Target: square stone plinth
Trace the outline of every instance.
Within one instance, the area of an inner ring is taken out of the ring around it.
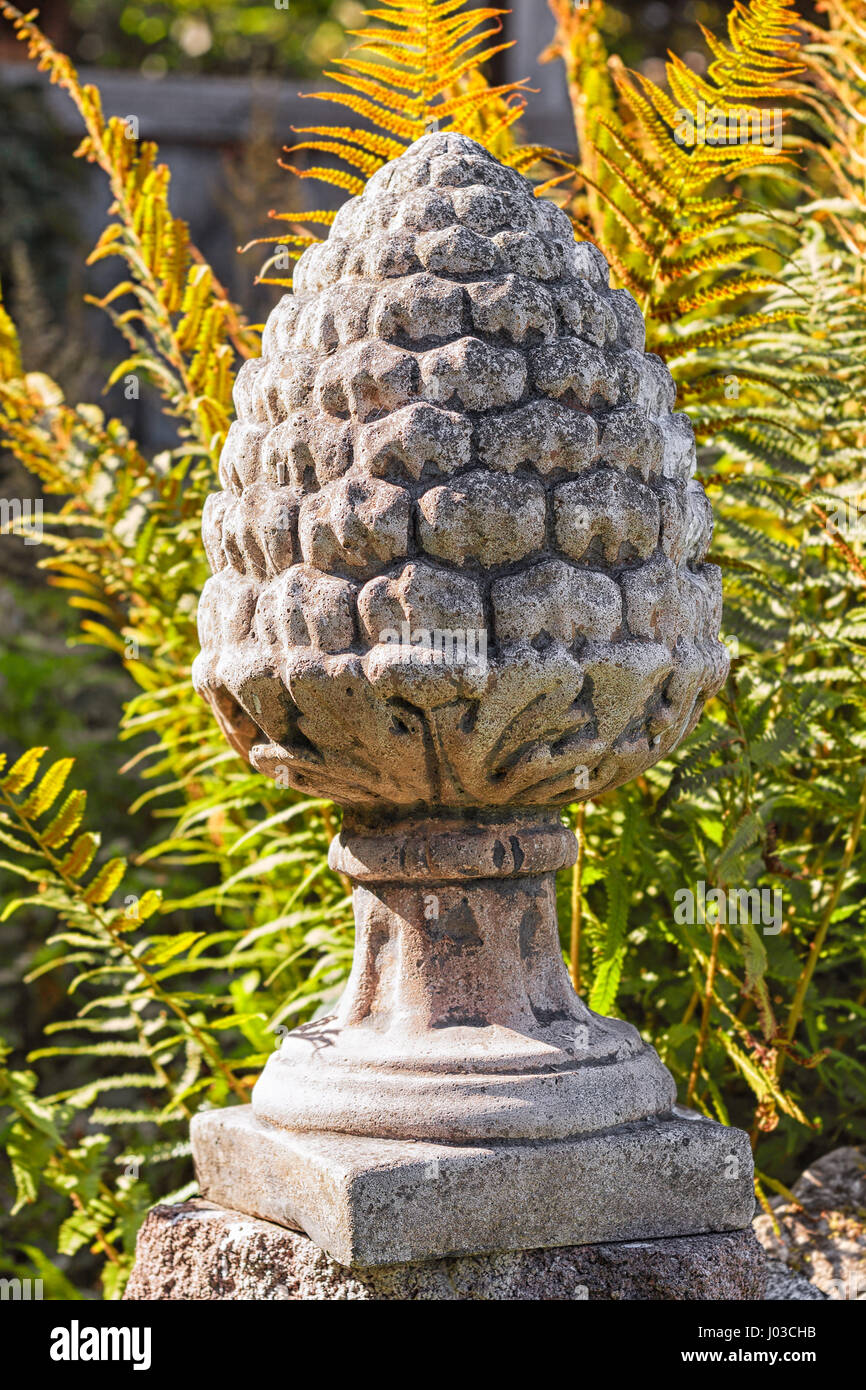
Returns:
[[[679,1109],[672,1115],[568,1140],[508,1142],[466,1146],[278,1130],[255,1120],[250,1106],[198,1113],[192,1124],[193,1153],[202,1196],[218,1205],[303,1232],[335,1260],[345,1265],[375,1266],[494,1251],[528,1250],[741,1230],[749,1225],[753,1213],[752,1158],[747,1135]]]

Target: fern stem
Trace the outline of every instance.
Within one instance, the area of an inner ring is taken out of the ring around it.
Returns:
[[[119,1267],[122,1261],[115,1247],[111,1244],[101,1226],[95,1233],[94,1239],[97,1246],[102,1250],[109,1262]],[[79,1212],[86,1213],[86,1208],[78,1193],[73,1192],[69,1195],[73,1205]],[[99,1186],[106,1187],[103,1183]],[[111,1190],[106,1188],[106,1192]]]
[[[811,511],[821,523],[832,544],[842,556],[849,567],[854,572],[861,583],[866,585],[866,571],[854,552],[832,524],[826,512],[816,503],[811,503]]]
[[[173,1089],[171,1079],[157,1056],[151,1056],[151,1065],[157,1077],[166,1093],[171,1097]],[[143,1021],[137,1012],[133,1010],[136,1036],[143,1046],[147,1046]],[[183,1100],[175,1103],[185,1119],[190,1119],[193,1113]]]
[[[692,1104],[697,1085],[703,1053],[707,1042],[714,990],[714,985],[722,927],[721,922],[716,920],[713,929],[710,954],[707,969],[706,984],[703,1000],[701,1023],[686,1094],[686,1105]]]
[[[700,1000],[700,993],[696,988],[692,993],[691,997],[682,1017],[681,1023],[686,1026],[690,1021]]]
[[[570,975],[575,992],[580,993],[580,952],[582,917],[582,883],[585,852],[585,803],[579,804],[576,817],[575,832],[578,848],[577,859],[572,871],[570,951]]]

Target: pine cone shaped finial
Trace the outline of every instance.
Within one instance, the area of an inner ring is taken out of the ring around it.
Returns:
[[[644,351],[644,320],[628,291],[609,289],[607,262],[591,243],[575,243],[568,217],[466,136],[425,135],[340,209],[327,241],[307,250],[265,329],[261,358],[243,364],[235,386],[236,415],[219,464],[223,490],[207,500],[203,535],[213,571],[200,603],[201,652],[193,676],[233,744],[261,771],[348,806],[449,807],[565,805],[626,781],[675,748],[725,678],[719,570],[703,562],[713,530],[710,507],[694,474],[694,440],[687,416],[673,412],[676,390],[662,359]]]

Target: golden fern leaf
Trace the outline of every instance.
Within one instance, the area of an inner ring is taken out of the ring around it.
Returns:
[[[602,165],[611,173],[628,195],[630,199],[642,212],[644,217],[670,239],[674,234],[672,212],[663,202],[654,201],[645,190],[654,187],[653,182],[642,176],[640,169],[632,176],[606,152],[598,150],[598,157]]]
[[[395,158],[432,125],[457,130],[485,144],[502,161],[528,170],[536,160],[516,144],[511,131],[523,111],[526,80],[489,86],[481,71],[482,64],[512,45],[496,41],[505,10],[489,6],[464,9],[464,0],[388,0],[388,8],[365,8],[365,17],[374,23],[349,31],[358,44],[327,75],[348,91],[316,91],[304,95],[344,107],[374,128],[370,131],[341,125],[301,126],[296,133],[309,137],[284,152],[309,151],[336,160],[336,168],[315,164],[304,169],[280,160],[281,166],[304,180],[318,180],[351,194],[360,194],[368,177],[386,161]],[[284,221],[298,220],[290,213],[276,214]],[[260,281],[275,284],[260,272]],[[273,256],[262,271],[275,262]]]
[[[388,111],[374,102],[353,93],[349,94],[338,92],[313,92],[301,94],[309,99],[326,100],[334,104],[345,106],[358,116],[375,124],[382,130],[387,131],[394,135],[404,137],[400,148],[404,148],[423,132],[423,124],[418,120],[413,120]]]
[[[450,99],[444,100],[434,108],[437,114],[437,122],[451,117],[453,128],[465,133],[466,122],[471,122],[477,112],[482,110],[496,99],[505,99],[507,94],[520,95],[525,87],[526,82],[522,80],[520,82],[489,86],[485,83],[481,88],[469,88]]]
[[[405,83],[406,92],[415,92],[414,96],[404,95],[383,83],[367,79],[361,73],[356,65],[347,61],[350,73],[325,72],[325,76],[346,86],[377,104],[386,112],[390,111],[396,115],[406,115],[410,121],[416,122],[424,109],[426,93],[419,92],[416,82]],[[396,78],[389,75],[389,81],[396,85]]]
[[[460,121],[475,115],[479,107],[496,105],[497,101],[518,93],[525,83],[509,83],[480,91],[468,81],[479,72],[483,63],[511,44],[488,44],[501,30],[501,8],[477,7],[458,15],[463,0],[394,0],[387,10],[366,9],[366,17],[383,21],[389,27],[354,31],[360,42],[339,64],[346,72],[330,74],[371,103],[359,110],[377,129],[403,136],[407,144],[420,135],[433,120],[448,121],[454,128],[462,128]],[[468,84],[466,104],[448,91],[466,80]],[[398,129],[390,118],[396,115],[404,118],[404,125]],[[334,93],[313,93],[317,99],[332,100]]]
[[[730,303],[745,296],[751,296],[781,284],[779,278],[758,271],[731,279],[719,281],[714,285],[691,292],[678,295],[677,299],[669,300],[661,299],[654,308],[654,314],[661,323],[677,323],[688,314],[712,304]]]
[[[290,163],[280,159],[279,166],[294,174],[298,178],[302,180],[314,179],[341,189],[353,196],[360,194],[364,189],[366,181],[345,171],[337,169],[330,169],[324,166],[316,166],[306,169],[301,169]]]
[[[464,133],[477,140],[505,163],[517,168],[519,160],[523,169],[531,168],[537,161],[533,159],[525,160],[525,149],[517,144],[510,134],[511,129],[520,118],[524,109],[524,103],[502,100],[498,108],[486,103],[475,111],[473,119],[464,120]],[[479,80],[476,75],[473,80]]]
[[[772,249],[759,242],[739,242],[735,240],[729,240],[719,247],[706,249],[690,257],[660,256],[656,262],[659,281],[663,284],[678,281],[729,265],[739,264],[750,255]]]
[[[749,206],[738,182],[752,171],[790,163],[790,155],[776,148],[739,143],[742,135],[764,134],[752,104],[771,96],[793,112],[800,88],[796,80],[803,70],[792,0],[735,0],[727,18],[727,43],[712,35],[709,70],[702,76],[672,53],[666,66],[666,89],[644,74],[627,71],[618,59],[607,59],[601,35],[602,6],[589,7],[577,18],[567,0],[550,0],[558,23],[554,51],[564,59],[583,157],[569,189],[569,209],[578,222],[587,225],[620,281],[638,297],[647,322],[650,346],[676,358],[679,372],[686,373],[684,354],[720,348],[729,338],[717,317],[746,296],[754,297],[779,282],[761,266],[769,248],[743,220]],[[720,337],[697,338],[687,349],[689,316],[712,316]],[[714,144],[704,136],[704,107],[717,122],[725,118],[724,137],[735,134],[736,142]],[[596,111],[584,93],[592,81],[604,96]],[[720,198],[714,191],[720,181],[735,184],[737,190]],[[756,327],[754,315],[740,315]]]
[[[292,127],[294,134],[316,134],[330,140],[338,140],[356,145],[387,160],[398,157],[404,148],[397,140],[376,133],[348,127],[308,126],[310,127]]]
[[[320,140],[299,142],[291,146],[284,147],[284,153],[293,154],[303,150],[311,149],[321,153],[337,154],[361,172],[366,180],[386,162],[384,158],[355,148],[342,141],[325,141]]]
[[[584,173],[582,177],[584,182],[595,191],[604,206],[606,206],[616,223],[624,230],[628,237],[630,246],[638,248],[649,259],[653,258],[654,245],[646,233],[638,224],[595,179]]]
[[[308,222],[329,226],[334,222],[336,215],[336,210],[318,210],[306,212],[300,212],[294,211],[286,213],[281,213],[271,210],[268,215],[272,219],[302,224]]]
[[[767,328],[774,324],[789,321],[792,316],[792,310],[780,310],[746,315],[730,323],[700,330],[695,332],[685,332],[679,337],[658,345],[656,351],[662,356],[670,356],[677,353],[689,352],[709,347],[717,347],[750,333],[754,330]]]
[[[93,254],[95,260],[118,255],[130,270],[126,289],[136,306],[120,314],[112,311],[113,298],[102,305],[138,353],[138,364],[166,398],[173,413],[183,419],[196,444],[204,446],[214,459],[221,442],[220,434],[209,429],[213,417],[228,421],[231,402],[228,373],[214,372],[211,379],[224,383],[205,424],[197,397],[196,382],[204,370],[200,362],[187,356],[193,348],[184,304],[191,287],[201,287],[202,256],[191,246],[186,224],[172,216],[169,205],[169,170],[158,163],[156,146],[131,138],[126,122],[119,117],[104,118],[98,89],[81,83],[70,60],[55,49],[30,16],[3,0],[0,10],[39,67],[67,92],[80,112],[86,132],[76,154],[98,165],[107,176],[112,194],[113,231],[103,232]],[[215,354],[228,344],[233,355],[249,356],[257,349],[257,339],[214,275],[208,271],[207,290],[210,300],[208,348]]]
[[[605,117],[598,117],[596,123],[598,134],[607,137],[607,142],[628,159],[642,175],[647,186],[654,187],[661,201],[672,202],[676,199],[677,192],[672,183],[666,178],[665,171],[656,167],[634,144],[626,138],[622,130]]]
[[[83,791],[77,790],[70,793],[57,814],[44,831],[41,832],[43,844],[50,849],[60,848],[77,830],[83,818],[86,807],[87,794]]]
[[[22,367],[19,340],[14,324],[6,311],[0,297],[0,381],[6,381],[20,377],[22,373]]]
[[[837,231],[853,254],[861,259],[866,251],[866,219],[863,214],[863,178],[866,167],[863,151],[862,135],[866,118],[866,3],[862,0],[824,0],[820,8],[827,27],[803,21],[809,42],[803,54],[810,80],[808,105],[812,126],[817,125],[817,139],[802,142],[816,161],[816,174],[823,186],[845,200],[849,206],[833,210],[819,206],[815,215],[822,220],[832,218]]]

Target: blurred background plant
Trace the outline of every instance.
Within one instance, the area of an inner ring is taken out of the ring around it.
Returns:
[[[858,1056],[866,1007],[862,872],[864,777],[864,225],[866,2],[753,0],[747,5],[642,6],[640,26],[623,8],[550,0],[555,30],[540,73],[569,92],[574,130],[547,141],[531,113],[545,98],[518,81],[496,19],[443,0],[387,5],[389,24],[350,5],[224,5],[80,3],[49,18],[53,33],[88,64],[125,62],[159,80],[159,69],[315,69],[345,46],[341,27],[389,30],[387,61],[374,35],[358,69],[343,65],[341,127],[307,125],[288,155],[279,232],[259,254],[265,308],[291,279],[285,261],[326,230],[337,202],[436,118],[482,140],[570,211],[578,235],[598,243],[647,316],[648,347],[668,360],[698,434],[700,466],[718,521],[713,557],[724,569],[732,676],[683,750],[629,786],[571,813],[581,850],[574,874],[560,883],[562,941],[575,980],[597,1010],[624,1013],[656,1043],[689,1103],[753,1132],[761,1198],[784,1187],[817,1152],[866,1138],[866,1070]],[[278,789],[239,763],[190,689],[197,598],[207,573],[198,527],[231,413],[230,384],[242,359],[258,352],[258,329],[223,286],[238,281],[222,263],[212,268],[171,206],[169,171],[151,142],[137,140],[35,26],[5,5],[10,26],[75,107],[86,136],[78,151],[108,185],[111,206],[85,281],[116,333],[94,353],[66,349],[91,329],[67,328],[74,263],[60,253],[65,165],[16,86],[13,118],[28,141],[0,174],[19,194],[1,264],[8,291],[0,319],[0,433],[15,483],[45,500],[41,547],[4,535],[0,561],[15,580],[0,623],[4,766],[0,779],[4,941],[0,980],[0,1027],[10,1047],[0,1070],[0,1110],[9,1162],[1,1227],[4,1270],[39,1269],[50,1297],[121,1293],[145,1207],[193,1191],[186,1130],[195,1108],[243,1099],[280,1032],[334,1004],[349,968],[352,942],[347,887],[325,868],[337,809]],[[781,890],[781,929],[679,920],[680,896],[698,886]],[[736,122],[752,106],[780,115],[781,145],[677,139],[682,114],[702,103]],[[265,219],[274,176],[260,138],[234,151],[230,180],[237,241]],[[94,375],[114,383],[106,407],[87,404]],[[57,162],[45,181],[26,172],[40,158]],[[187,22],[207,24],[194,53]],[[394,61],[410,83],[395,97]]]
[[[287,71],[310,73],[341,52],[346,31],[362,19],[362,8],[353,0],[221,0],[99,0],[48,0],[41,13],[45,30],[78,63],[116,69],[136,69],[155,78],[168,71],[212,72]]]

